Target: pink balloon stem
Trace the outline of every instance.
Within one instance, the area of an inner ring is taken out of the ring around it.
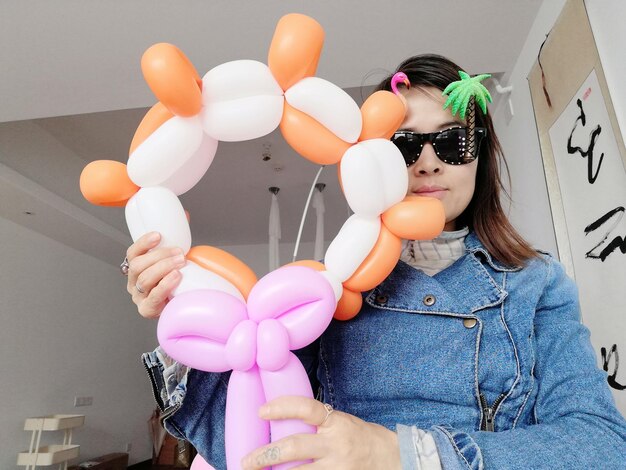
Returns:
[[[276,371],[260,370],[260,375],[267,400],[270,401],[281,396],[300,396],[313,398],[312,392],[306,371],[299,360],[294,354],[290,352],[290,357],[286,365],[282,368]],[[271,432],[271,441],[275,442],[289,435],[305,433],[316,433],[316,427],[307,424],[300,420],[292,419],[290,420],[276,420],[270,422]],[[309,462],[291,462],[274,466],[272,470],[286,470],[307,463]]]
[[[247,454],[269,442],[270,435],[269,422],[258,417],[258,410],[266,401],[258,367],[254,367],[247,371],[233,371],[228,384],[226,408],[225,437],[226,457],[228,470],[241,470],[241,461]]]

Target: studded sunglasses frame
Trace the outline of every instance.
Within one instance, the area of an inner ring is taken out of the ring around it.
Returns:
[[[469,153],[466,148],[467,144],[467,127],[458,126],[431,133],[417,133],[405,130],[394,133],[391,140],[400,150],[408,167],[417,162],[425,144],[431,142],[437,156],[442,162],[453,165],[458,165],[470,163],[476,159],[479,153],[481,141],[487,136],[487,129],[480,127],[475,128],[475,152]],[[457,146],[453,152],[449,150],[444,152],[441,148],[453,144],[456,140]],[[464,132],[455,132],[463,129]]]

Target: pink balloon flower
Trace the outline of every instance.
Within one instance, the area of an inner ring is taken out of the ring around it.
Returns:
[[[170,300],[160,317],[157,333],[160,345],[171,357],[188,366],[208,372],[221,372],[232,370],[227,393],[225,433],[227,466],[231,470],[241,467],[241,459],[251,451],[270,442],[292,434],[315,432],[315,428],[298,420],[280,420],[268,422],[257,417],[259,407],[272,399],[286,395],[313,396],[307,374],[299,360],[291,351],[304,347],[319,337],[331,321],[336,304],[333,289],[322,275],[307,267],[291,266],[273,271],[258,281],[249,294],[247,305],[237,298],[217,290],[199,290],[183,293]],[[289,468],[302,463],[292,462],[274,468]]]

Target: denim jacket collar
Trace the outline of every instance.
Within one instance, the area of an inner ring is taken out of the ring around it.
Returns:
[[[492,260],[488,253],[474,234],[470,233],[466,239],[466,254],[446,269],[431,277],[401,261],[400,260],[389,277],[366,297],[366,302],[374,307],[416,313],[444,314],[471,318],[476,311],[500,304],[506,298],[507,293],[490,273],[497,274],[488,267],[496,271],[512,271]],[[477,256],[479,252],[482,256]]]
[[[474,254],[479,253],[482,255],[485,260],[494,270],[504,272],[512,272],[519,271],[522,267],[513,267],[505,265],[494,259],[492,257],[488,252],[477,236],[474,231],[470,231],[465,240],[466,251]]]

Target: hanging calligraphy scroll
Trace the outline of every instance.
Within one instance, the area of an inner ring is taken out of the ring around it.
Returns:
[[[619,352],[626,353],[626,152],[583,1],[578,0],[566,3],[557,22],[542,46],[536,63],[528,77],[536,120],[560,259],[564,263],[569,274],[576,280],[579,290],[583,322],[591,330],[591,339],[600,365],[607,373],[607,380],[621,412],[626,415],[626,365],[619,369]]]

